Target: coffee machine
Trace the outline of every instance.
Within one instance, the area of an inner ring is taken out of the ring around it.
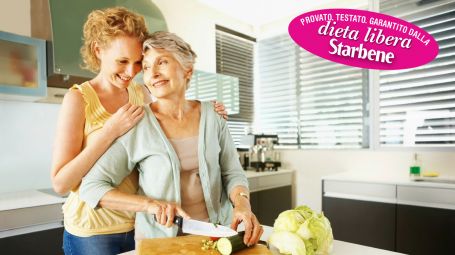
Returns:
[[[253,134],[245,136],[242,140],[241,143],[249,146],[248,160],[243,160],[245,169],[245,163],[248,161],[249,165],[249,168],[252,168],[257,171],[277,171],[281,165],[280,158],[280,153],[274,150],[274,146],[278,143],[278,135],[260,134]]]

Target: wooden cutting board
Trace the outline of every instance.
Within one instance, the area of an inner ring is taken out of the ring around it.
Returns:
[[[219,255],[220,253],[215,250],[211,250],[205,251],[201,249],[202,245],[202,240],[208,240],[208,237],[192,235],[184,236],[169,238],[163,238],[145,239],[139,242],[137,250],[139,255],[160,255],[164,254],[171,255]],[[265,245],[258,244],[256,245],[245,249],[240,251],[232,254],[239,255],[263,255],[272,254]]]

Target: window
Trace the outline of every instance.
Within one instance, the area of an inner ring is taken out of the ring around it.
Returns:
[[[298,117],[297,96],[298,58],[296,45],[287,34],[258,42],[258,62],[259,80],[257,84],[259,86],[257,90],[257,116],[255,119],[255,133],[276,134],[279,136],[279,140],[280,146],[284,146],[292,148],[296,148],[299,142],[298,137]]]
[[[331,62],[311,54],[294,43],[288,34],[258,41],[259,68],[258,97],[259,102],[256,130],[257,132],[272,133],[278,133],[280,145],[290,148],[360,148],[368,146],[368,135],[364,135],[369,131],[365,126],[367,97],[368,93],[368,79],[366,71],[358,68],[350,67]]]
[[[403,0],[380,1],[380,11],[387,14],[406,20],[422,28],[431,34],[439,44],[439,53],[435,60],[425,65],[416,68],[392,71],[381,71],[379,80],[380,120],[380,135],[379,139],[381,146],[453,146],[455,142],[455,1]]]
[[[237,146],[241,137],[244,136],[254,120],[254,96],[253,92],[254,74],[254,53],[255,39],[223,27],[216,25],[216,57],[217,73],[219,73],[239,78],[239,114],[229,115],[228,125],[232,136]]]

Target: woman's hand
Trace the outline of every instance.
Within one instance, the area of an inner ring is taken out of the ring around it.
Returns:
[[[148,205],[147,208],[147,213],[154,214],[157,222],[162,225],[169,227],[173,225],[174,218],[177,214],[187,219],[191,218],[190,217],[182,208],[175,203],[171,202],[156,200],[151,200]]]
[[[227,112],[223,103],[222,102],[218,102],[215,100],[213,100],[212,103],[216,112],[226,120],[228,119]]]
[[[235,201],[234,214],[231,226],[232,229],[236,230],[241,221],[243,222],[245,227],[244,243],[249,246],[256,244],[259,240],[263,233],[263,229],[256,217],[252,212],[249,202],[247,199],[241,196],[236,196],[246,201],[239,202]]]
[[[137,124],[141,120],[144,115],[144,110],[142,106],[138,106],[127,103],[127,104],[118,109],[106,122],[103,127],[106,131],[105,131],[108,135],[114,139],[118,138],[129,130]]]

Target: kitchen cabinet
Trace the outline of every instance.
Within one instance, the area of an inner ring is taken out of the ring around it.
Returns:
[[[55,255],[63,253],[62,245],[63,239],[63,227],[51,229],[30,233],[2,238],[0,240],[1,253],[4,254],[29,255]]]
[[[265,190],[251,193],[252,209],[253,212],[256,216],[261,224],[273,226],[275,220],[281,212],[287,210],[292,209],[292,201],[291,196],[292,192],[291,185],[287,186]]]
[[[396,206],[392,204],[362,201],[346,199],[325,197],[323,200],[323,211],[326,217],[330,220],[332,227],[334,236],[339,240],[389,250],[395,250],[395,214]]]
[[[394,198],[395,194],[395,187],[392,185],[385,185],[371,184],[367,185],[360,183],[329,181],[323,183],[324,194],[322,200],[322,210],[331,223],[333,231],[334,237],[338,240],[355,243],[388,250],[395,250],[395,244],[396,206]]]
[[[38,39],[0,31],[0,99],[17,100],[23,100],[32,101],[46,96],[46,86],[47,81],[46,77],[46,54],[45,41]]]
[[[331,178],[325,178],[323,182],[322,208],[332,225],[334,237],[339,240],[391,250],[412,255],[437,254],[455,254],[455,198],[455,185],[449,184],[416,183],[405,179],[400,180],[395,183],[390,181],[379,183],[364,181],[338,180]]]
[[[63,224],[62,205],[65,199],[57,195],[47,188],[42,190],[27,190],[16,192],[0,194],[0,254],[7,254],[42,255],[62,254],[63,228]]]
[[[275,220],[281,212],[292,208],[292,187],[293,171],[283,169],[278,171],[264,172],[259,172],[247,171],[247,175],[249,183],[250,193],[250,201],[253,213],[255,214],[261,224],[271,226],[273,226]]]
[[[400,252],[414,255],[435,254],[455,254],[455,244],[453,240],[455,240],[455,189],[438,188],[430,187],[421,187],[398,185],[397,190],[397,237],[396,235],[397,251]]]
[[[455,211],[451,210],[425,207],[404,205],[397,205],[397,251],[408,254],[416,255],[439,254],[455,254]]]

